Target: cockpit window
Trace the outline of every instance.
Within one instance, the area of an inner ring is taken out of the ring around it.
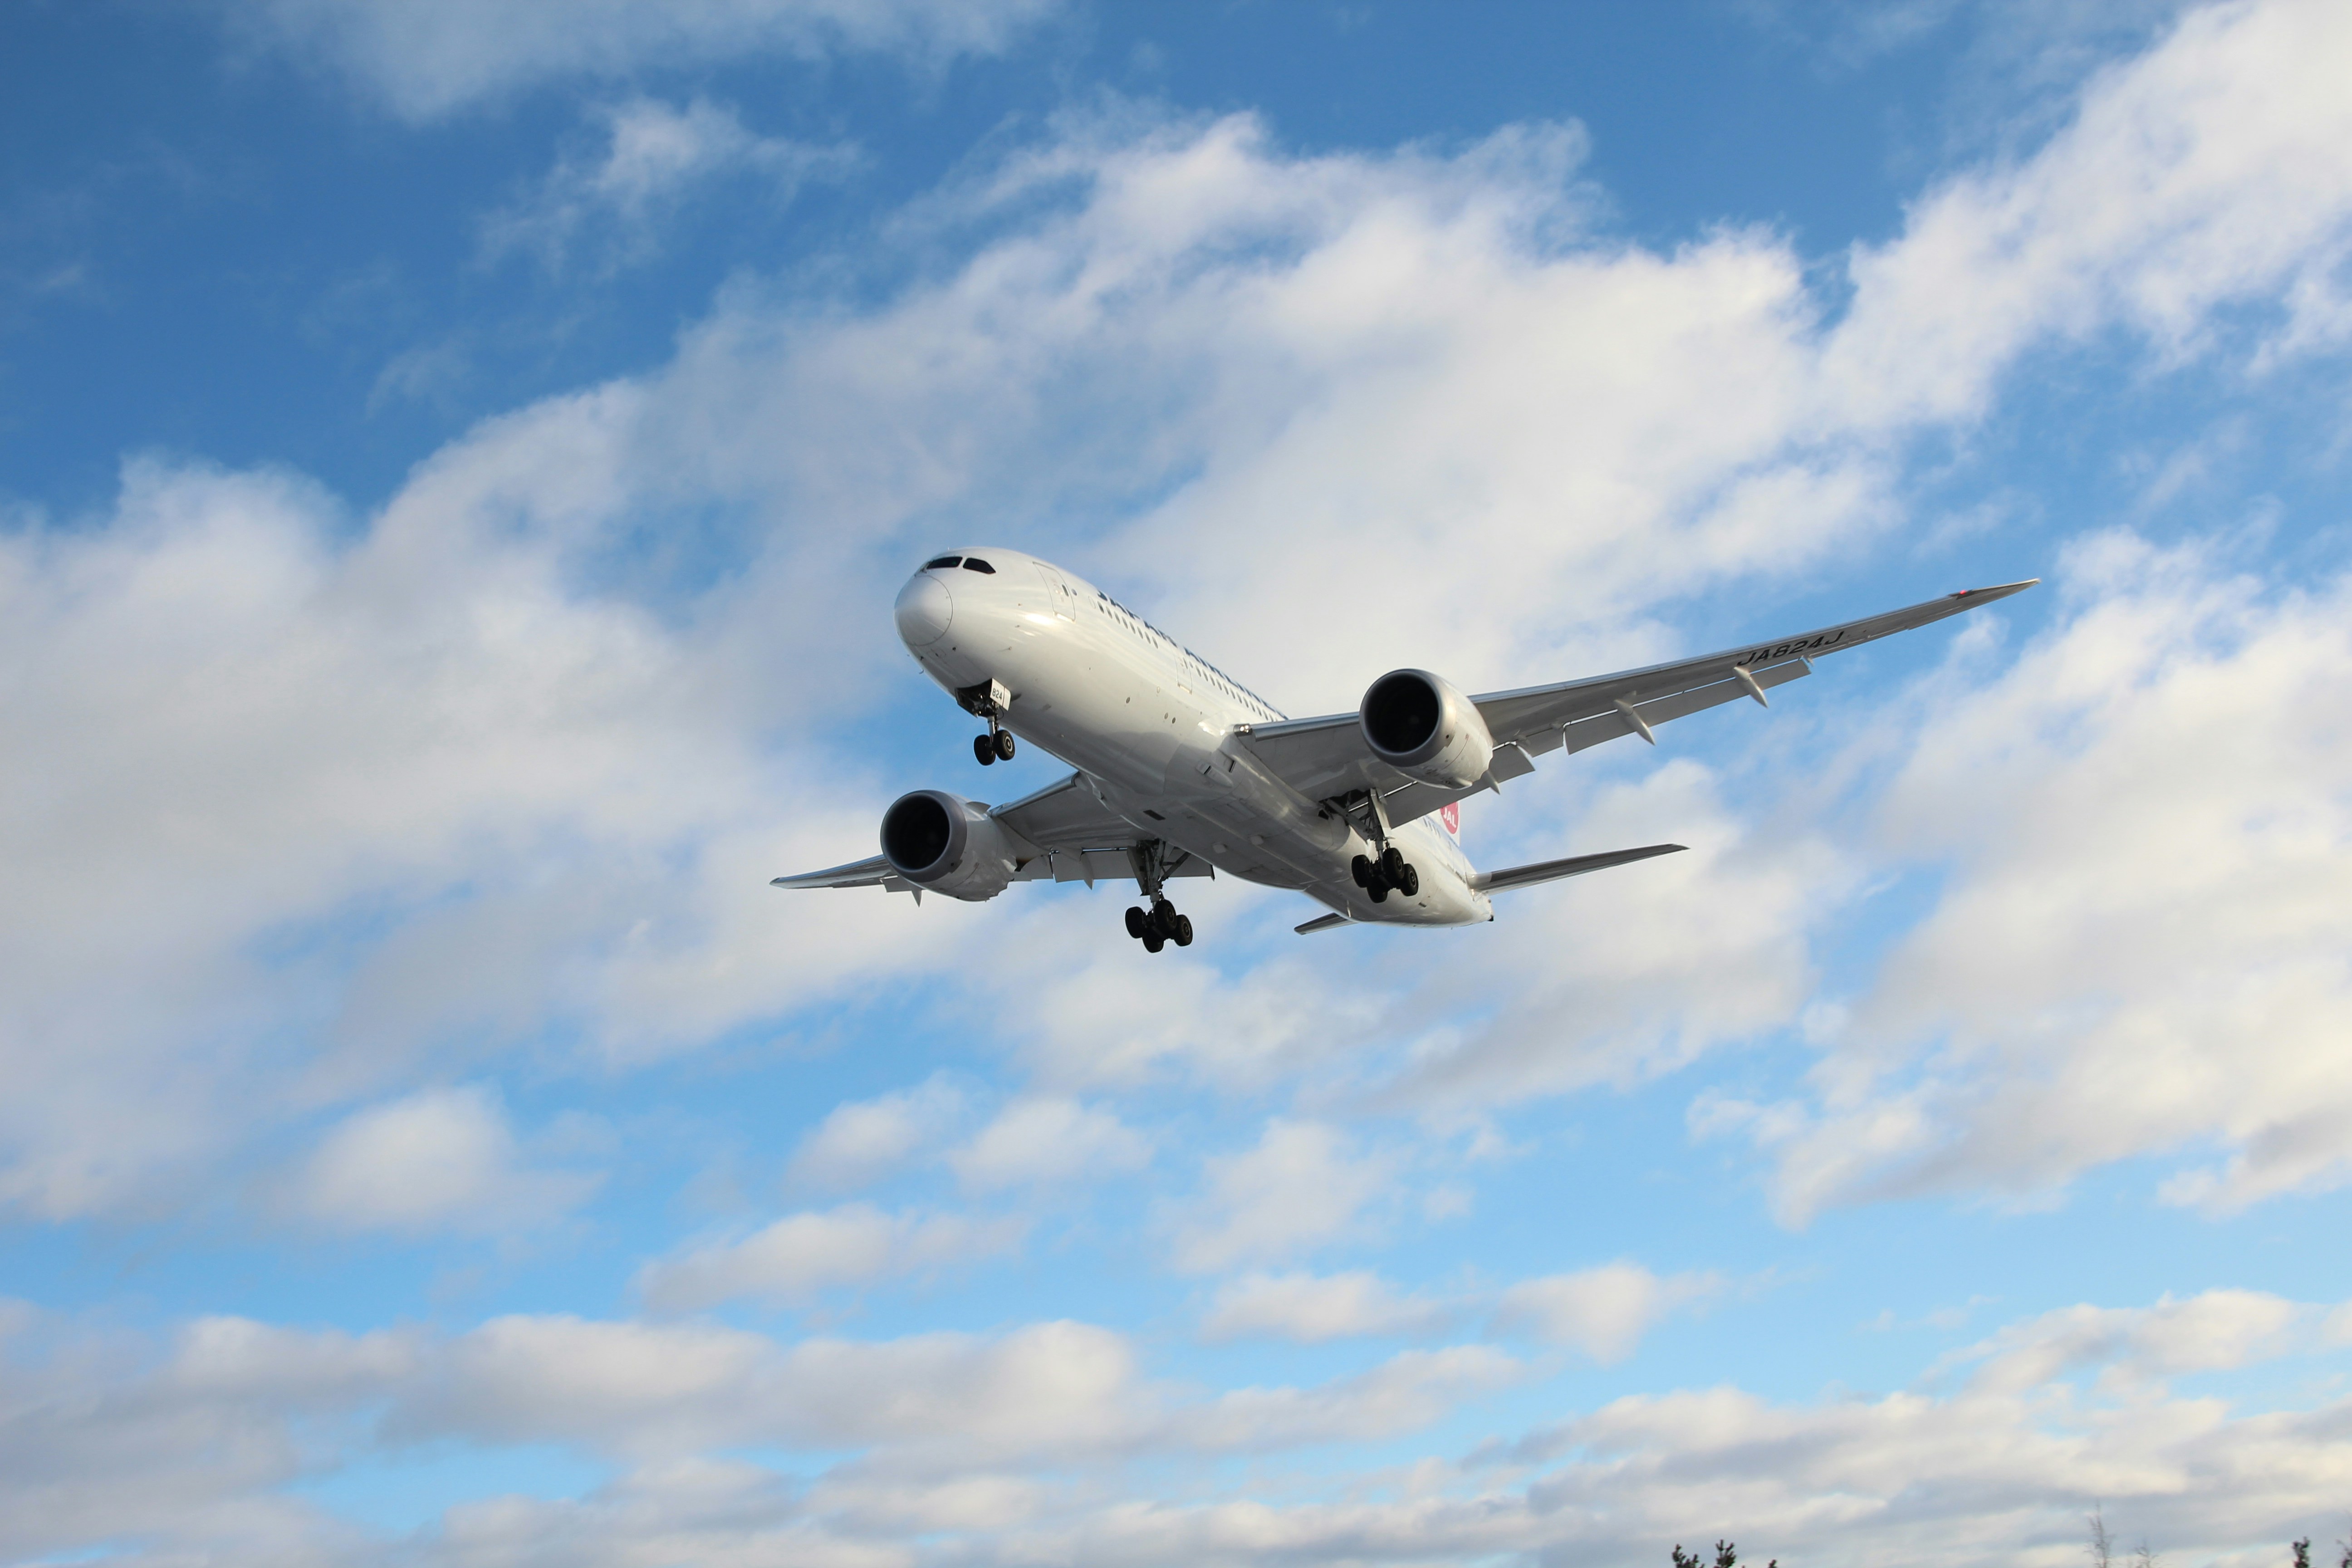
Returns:
[[[965,570],[994,575],[995,568],[985,561],[979,558],[965,558],[962,563]]]
[[[960,564],[961,558],[955,555],[947,555],[931,560],[926,563],[925,570],[931,570],[953,568]]]

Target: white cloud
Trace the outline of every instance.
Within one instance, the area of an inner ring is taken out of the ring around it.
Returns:
[[[701,1246],[641,1269],[636,1285],[649,1305],[660,1311],[688,1311],[746,1297],[794,1305],[832,1286],[869,1284],[887,1278],[931,1272],[1017,1251],[1027,1226],[1018,1219],[979,1220],[953,1215],[890,1214],[866,1205],[850,1205],[826,1211],[805,1211],[786,1216],[740,1240]]]
[[[586,1173],[528,1169],[497,1095],[480,1085],[426,1090],[356,1112],[331,1130],[307,1162],[289,1176],[287,1205],[318,1223],[341,1229],[426,1232],[436,1230],[498,1231],[546,1220],[585,1200],[601,1178]]]
[[[1319,1343],[1353,1337],[1428,1334],[1441,1331],[1459,1314],[1454,1304],[1403,1295],[1370,1270],[1354,1270],[1324,1277],[1302,1271],[1249,1274],[1221,1287],[1202,1321],[1201,1334],[1210,1342],[1269,1336],[1301,1343]]]
[[[0,1202],[58,1216],[157,1202],[255,1127],[434,1077],[465,1076],[477,1054],[555,1033],[622,1064],[695,1044],[1040,914],[770,892],[742,868],[819,866],[870,842],[880,789],[857,763],[763,743],[861,701],[872,668],[901,669],[882,605],[906,556],[943,515],[1103,516],[1102,497],[1165,496],[1106,540],[1041,528],[1038,547],[1109,579],[1239,672],[1286,671],[1277,700],[1344,708],[1372,675],[1409,657],[1473,687],[1615,666],[1689,644],[1663,617],[1694,595],[1814,571],[1889,524],[1903,440],[1980,405],[1981,389],[2036,344],[2105,322],[2192,353],[2213,310],[2268,299],[2283,342],[2316,342],[2347,211],[2339,101],[2323,92],[2343,24],[2326,6],[2223,7],[2105,79],[2044,152],[1949,184],[1919,206],[1905,237],[1856,260],[1853,311],[1825,327],[1799,256],[1770,234],[1722,231],[1664,255],[1595,235],[1573,128],[1513,128],[1464,151],[1286,157],[1251,118],[1171,123],[1129,107],[1069,120],[904,218],[912,237],[971,253],[875,308],[814,314],[749,279],[683,337],[668,366],[493,419],[423,463],[379,514],[358,520],[299,480],[134,463],[110,516],[0,539],[0,651],[44,760],[0,793],[0,843],[21,886],[0,958],[25,983],[0,998]],[[1138,1009],[1112,959],[1008,1014],[1049,1093],[1142,1080],[1179,1061],[1225,1085],[1264,1084],[1385,1028],[1414,1028],[1434,1101],[1472,1102],[1637,1079],[1793,1016],[1806,988],[1805,910],[1852,869],[1819,841],[1757,842],[1704,775],[1667,773],[1645,799],[1704,808],[1691,855],[1623,871],[1731,946],[1720,974],[1676,963],[1601,884],[1520,894],[1464,970],[1504,1006],[1489,1039],[1444,1038],[1430,1022],[1464,994],[1306,952],[1236,974],[1163,963],[1168,1009]],[[751,5],[668,9],[289,4],[263,16],[409,84],[419,113],[537,73],[827,33],[823,13]],[[2333,1177],[2334,1123],[2278,1124],[2244,1104],[2245,1171],[2224,1166],[2204,1202]],[[681,514],[712,518],[727,581],[707,591],[648,575],[649,539]],[[1591,1016],[1495,982],[1614,943],[1642,983],[1597,976]],[[1171,533],[1255,571],[1155,585]],[[1406,647],[1357,606],[1402,577],[1425,595]],[[840,37],[913,37],[919,12],[886,6],[839,23]],[[1986,252],[1961,219],[1986,212],[2015,247]],[[1738,898],[1787,918],[1718,930]],[[2100,195],[2156,192],[2145,222]],[[1593,828],[1653,824],[1638,800]]]
[[[569,76],[625,79],[649,68],[704,64],[758,52],[815,59],[844,53],[887,52],[937,66],[962,56],[1001,53],[1024,26],[1056,8],[1056,0],[677,0],[653,6],[615,0],[224,0],[231,18],[257,40],[320,60],[358,80],[405,119],[429,121],[496,97]]]
[[[2060,1380],[2086,1366],[2108,1364],[2111,1377],[2137,1381],[2239,1367],[2314,1346],[2318,1310],[2269,1294],[2239,1289],[2213,1289],[2182,1300],[2167,1296],[2148,1309],[2119,1309],[2078,1305],[2006,1327],[1994,1336],[1948,1359],[1956,1363],[1980,1361],[1971,1385],[1997,1393],[2020,1393]]]
[[[1171,1426],[1185,1444],[1214,1451],[1285,1448],[1322,1443],[1377,1441],[1433,1425],[1466,1400],[1527,1381],[1530,1369],[1511,1357],[1485,1346],[1454,1346],[1436,1350],[1403,1352],[1363,1373],[1317,1387],[1245,1388],[1225,1393],[1211,1403],[1178,1414]]]
[[[751,176],[761,184],[764,200],[779,209],[789,204],[803,181],[845,174],[858,159],[852,147],[816,145],[756,135],[744,127],[735,109],[698,98],[682,108],[640,97],[604,110],[606,142],[596,157],[565,156],[524,199],[488,216],[483,227],[484,256],[493,260],[518,249],[535,253],[550,271],[559,271],[583,243],[599,250],[605,271],[648,258],[659,247],[661,227],[694,195],[707,192],[727,175]]]
[[[792,1188],[841,1191],[865,1186],[927,1152],[936,1152],[963,1114],[963,1094],[937,1073],[914,1088],[835,1106],[796,1151],[786,1171],[786,1184]]]
[[[1256,1474],[1175,1502],[1139,1500],[1114,1482],[1121,1460],[1260,1453],[1336,1443],[1388,1445],[1530,1374],[1527,1365],[1484,1346],[1408,1352],[1318,1386],[1240,1389],[1202,1399],[1147,1380],[1128,1340],[1082,1322],[1037,1323],[993,1336],[925,1334],[868,1342],[820,1337],[791,1344],[718,1324],[649,1325],[553,1316],[500,1318],[455,1336],[299,1331],[229,1318],[193,1323],[156,1357],[71,1343],[10,1365],[10,1416],[0,1424],[0,1550],[27,1557],[139,1531],[159,1553],[337,1562],[375,1552],[287,1498],[286,1484],[358,1457],[456,1440],[484,1450],[552,1444],[628,1467],[577,1501],[506,1497],[464,1503],[412,1544],[426,1563],[482,1561],[870,1560],[942,1550],[980,1562],[1071,1561],[1131,1566],[1264,1559],[1455,1561],[1518,1553],[1627,1564],[1653,1560],[1664,1542],[1728,1531],[1757,1553],[1843,1567],[1896,1559],[1968,1568],[2080,1562],[2079,1519],[2096,1499],[2120,1533],[2186,1560],[2244,1563],[2328,1517],[2352,1479],[2352,1405],[2242,1412],[2137,1381],[2075,1390],[2021,1375],[2027,1346],[2105,1337],[2105,1350],[2176,1371],[2315,1351],[2314,1337],[2266,1339],[2279,1303],[2219,1294],[2142,1310],[2076,1309],[2016,1325],[1987,1342],[2005,1373],[1944,1394],[1917,1391],[1782,1403],[1729,1386],[1621,1398],[1484,1449],[1466,1468],[1434,1457],[1390,1470],[1377,1493],[1324,1500],[1268,1500]],[[723,1453],[761,1449],[860,1456],[803,1478]],[[2058,1376],[2084,1359],[2071,1352],[2048,1363]],[[16,1336],[61,1328],[18,1321]]]
[[[1187,1272],[1213,1272],[1239,1264],[1279,1259],[1332,1242],[1360,1228],[1364,1209],[1389,1192],[1393,1162],[1379,1154],[1360,1153],[1349,1134],[1326,1124],[1277,1118],[1268,1121],[1257,1144],[1250,1150],[1204,1161],[1205,1192],[1173,1217],[1171,1262]]]
[[[1863,421],[1955,417],[1980,410],[1995,375],[2036,341],[2051,335],[2081,339],[2114,324],[2145,333],[2174,354],[2192,351],[2224,306],[2263,301],[2280,347],[2338,338],[2352,319],[2332,279],[2352,249],[2352,105],[2338,88],[2352,47],[2352,15],[2326,0],[2210,5],[2189,12],[2152,51],[2109,68],[2085,88],[2073,121],[2022,162],[1973,170],[1947,183],[1912,208],[1900,238],[1853,255],[1854,308],[1833,335],[1825,371],[1840,417]]]
[[[576,1021],[592,1053],[649,1055],[853,975],[883,950],[860,936],[886,914],[880,901],[795,906],[760,884],[761,867],[819,863],[843,833],[870,834],[872,811],[833,777],[796,786],[798,763],[761,759],[746,743],[782,705],[823,702],[827,688],[749,690],[725,673],[749,627],[667,626],[637,605],[576,590],[604,522],[627,505],[608,442],[636,395],[617,390],[557,403],[498,424],[425,466],[384,515],[358,536],[329,499],[287,477],[131,464],[114,515],[72,531],[22,527],[0,536],[0,662],[18,674],[11,703],[44,753],[0,791],[0,837],[20,895],[0,919],[0,1064],[16,1089],[0,1107],[0,1201],[54,1216],[176,1199],[167,1172],[198,1169],[251,1130],[405,1079],[458,1038],[512,1040],[560,1017]],[[940,938],[936,921],[894,950],[906,961]]]
[[[1684,1274],[1663,1278],[1639,1265],[1622,1261],[1581,1270],[1526,1280],[1503,1291],[1493,1322],[1497,1332],[1526,1332],[1551,1343],[1573,1347],[1605,1365],[1630,1357],[1643,1335],[1671,1310],[1715,1294],[1721,1281],[1709,1274]]]
[[[2167,551],[2116,533],[2072,550],[2063,568],[2070,613],[1992,680],[1971,687],[1963,664],[1910,747],[1885,806],[1885,837],[1897,854],[1953,862],[1934,910],[1901,940],[1814,1071],[1811,1100],[1777,1107],[1702,1106],[1702,1125],[1745,1124],[1775,1155],[1782,1211],[1800,1222],[1822,1205],[1933,1189],[2046,1192],[2095,1164],[2168,1153],[2195,1161],[2164,1186],[2167,1198],[2224,1212],[2279,1193],[2335,1187],[2352,1176],[2352,1086],[2331,1068],[2352,1000],[2352,736],[2318,718],[2336,706],[2337,674],[2352,658],[2352,582],[2273,594],[2227,572],[2227,553],[2188,546]]]
[[[991,1192],[1019,1184],[1065,1182],[1082,1177],[1096,1179],[1135,1172],[1149,1163],[1151,1152],[1146,1141],[1108,1110],[1064,1098],[1045,1097],[1019,1100],[1004,1109],[966,1145],[950,1154],[949,1162],[967,1188]]]

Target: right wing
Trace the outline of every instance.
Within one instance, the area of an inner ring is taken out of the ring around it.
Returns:
[[[1082,774],[1075,773],[1021,800],[993,808],[989,814],[1038,849],[1038,857],[1024,861],[1014,879],[1094,882],[1098,879],[1123,879],[1137,875],[1130,853],[1145,842],[1145,834],[1098,801]],[[1213,876],[1207,860],[1184,857],[1161,873],[1167,877]]]
[[[990,814],[1031,847],[1033,853],[1020,857],[1013,880],[1051,879],[1061,882],[1135,877],[1136,868],[1130,854],[1146,837],[1096,799],[1082,775],[1074,773],[1018,801],[990,809]],[[921,889],[900,875],[882,856],[823,870],[772,879],[772,886],[788,889],[825,889],[872,886],[919,895]],[[1165,877],[1213,876],[1208,861],[1183,857],[1161,871]]]
[[[1252,727],[1246,742],[1273,772],[1313,800],[1329,799],[1362,789],[1377,793],[1391,825],[1411,821],[1478,791],[1532,773],[1535,756],[1563,748],[1570,752],[1633,733],[1651,741],[1654,725],[1744,697],[1764,703],[1765,689],[1811,674],[1811,658],[1937,621],[2021,592],[2039,579],[1958,593],[1860,620],[1671,663],[1472,698],[1496,743],[1490,773],[1466,789],[1447,790],[1418,783],[1383,763],[1364,743],[1358,714],[1349,713]]]

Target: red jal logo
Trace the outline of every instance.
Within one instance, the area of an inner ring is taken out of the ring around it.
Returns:
[[[1451,835],[1458,837],[1460,812],[1459,802],[1449,802],[1440,809],[1441,820],[1445,829]]]

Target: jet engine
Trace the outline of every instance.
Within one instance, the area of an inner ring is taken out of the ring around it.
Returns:
[[[883,855],[899,874],[921,889],[968,901],[983,901],[1005,889],[1017,868],[1016,847],[1008,834],[982,805],[945,792],[926,789],[903,795],[885,812],[879,835]]]
[[[1443,679],[1428,671],[1407,668],[1383,675],[1368,689],[1360,706],[1360,723],[1368,745],[1381,759],[1416,781],[1446,789],[1466,789],[1486,775],[1491,764],[1495,744],[1481,714],[1470,700]]]

